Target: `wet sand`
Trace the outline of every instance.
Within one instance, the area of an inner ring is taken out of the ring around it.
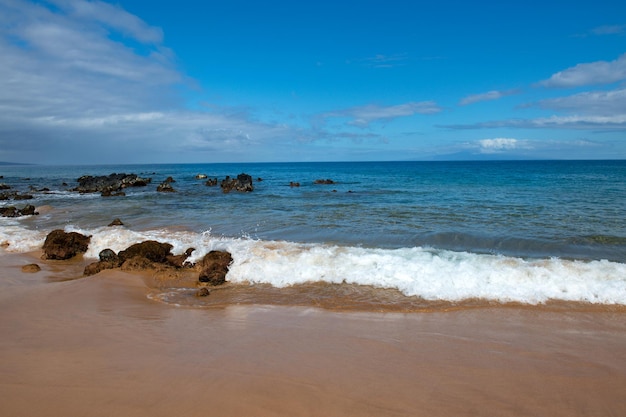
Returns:
[[[0,415],[13,416],[258,416],[621,416],[626,415],[626,315],[622,309],[560,310],[533,308],[480,308],[424,313],[337,312],[307,307],[234,305],[211,309],[176,307],[148,299],[150,290],[139,276],[118,271],[106,271],[90,278],[63,280],[81,270],[82,265],[45,263],[24,255],[0,255]],[[39,273],[23,273],[20,266],[36,261],[43,267]]]

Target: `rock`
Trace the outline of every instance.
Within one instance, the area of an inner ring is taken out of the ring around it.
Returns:
[[[293,182],[293,181],[289,183],[290,187],[300,187],[300,183],[298,182]]]
[[[80,253],[83,253],[87,251],[91,236],[86,236],[76,232],[68,232],[58,229],[49,233],[43,245],[44,259],[49,259],[62,260],[69,259]]]
[[[101,196],[104,197],[117,197],[126,196],[126,193],[122,191],[116,191],[106,190],[101,192]]]
[[[38,212],[36,212],[35,206],[31,205],[26,205],[23,209],[19,210],[20,214],[24,216],[31,215],[38,215]]]
[[[87,175],[81,177],[76,180],[80,184],[72,190],[83,193],[108,192],[112,193],[128,187],[145,186],[151,182],[151,178],[140,178],[135,174],[113,173],[108,176],[99,176],[95,177]]]
[[[205,255],[205,256],[199,264],[200,271],[198,280],[202,283],[206,283],[214,286],[223,284],[226,280],[225,278],[233,259],[230,253],[225,251],[211,251]]]
[[[192,266],[188,263],[186,263],[187,258],[191,255],[195,248],[188,248],[185,252],[184,254],[178,255],[170,255],[166,257],[166,260],[168,264],[177,268],[182,268],[188,266]]]
[[[117,218],[112,221],[112,222],[108,224],[108,227],[118,226],[122,226],[125,224],[118,218]]]
[[[333,180],[329,179],[318,179],[314,181],[314,184],[335,184],[335,182]]]
[[[40,271],[41,269],[39,265],[35,264],[28,264],[23,266],[22,266],[21,270],[25,273],[35,273]]]
[[[32,196],[34,195],[26,194],[17,194],[16,196],[15,194],[14,200],[27,200],[35,198]]]
[[[35,207],[31,205],[27,205],[22,209],[18,209],[13,206],[9,206],[0,208],[0,217],[16,217],[32,215],[36,215],[39,213],[35,211]]]
[[[172,178],[174,177],[168,176],[165,180],[164,182],[167,183],[173,183],[177,182]]]
[[[83,275],[88,276],[96,274],[102,271],[102,270],[118,268],[120,265],[119,260],[111,260],[109,261],[101,261],[92,263],[86,266],[83,272]]]
[[[0,183],[0,190],[7,190],[12,188],[8,185],[3,183]]]
[[[208,179],[205,183],[206,186],[217,186],[218,182],[218,179],[216,178],[210,178],[212,179]]]
[[[145,258],[153,262],[162,263],[166,262],[167,257],[171,255],[170,252],[173,246],[168,243],[162,243],[151,240],[150,240],[132,245],[125,250],[119,252],[118,255],[123,262],[134,257],[138,257]]]
[[[195,179],[206,179],[207,177],[207,175],[203,174],[197,174],[195,177]]]
[[[157,188],[157,192],[175,192],[176,190],[172,187],[170,182],[165,181],[160,184],[159,185]]]
[[[135,256],[126,260],[122,263],[121,268],[124,271],[142,271],[151,269],[155,269],[154,263],[147,258],[143,258],[139,256]]]
[[[112,250],[108,248],[103,250],[99,253],[99,257],[100,261],[107,262],[113,261],[118,263],[119,259],[119,258],[117,254]]]
[[[12,206],[9,206],[5,207],[0,207],[0,217],[16,217],[20,216],[19,211],[16,207]]]
[[[196,297],[205,297],[210,295],[210,291],[207,287],[203,287],[199,289],[198,289],[195,294]]]
[[[254,190],[253,184],[252,177],[247,174],[243,173],[238,175],[236,179],[233,179],[228,176],[222,181],[220,185],[224,193],[228,193],[233,190],[241,192],[250,192]]]

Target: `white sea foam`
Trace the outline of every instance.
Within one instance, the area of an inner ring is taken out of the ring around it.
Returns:
[[[398,289],[407,296],[418,296],[428,300],[441,300],[458,301],[472,298],[533,304],[543,303],[549,300],[575,301],[602,304],[626,304],[626,264],[604,261],[587,262],[558,259],[530,259],[429,249],[420,247],[392,249],[354,247],[217,237],[208,232],[200,233],[166,230],[134,231],[121,227],[105,227],[89,230],[67,227],[65,231],[75,231],[92,236],[90,246],[85,256],[96,260],[101,249],[109,248],[117,252],[135,243],[150,239],[173,244],[173,254],[183,253],[189,247],[197,248],[190,260],[195,262],[212,250],[226,250],[232,253],[234,260],[227,277],[232,282],[267,283],[279,288],[306,282],[348,283]],[[24,252],[39,249],[45,239],[45,232],[26,230],[15,222],[6,222],[0,226],[0,244],[8,244],[7,251]]]

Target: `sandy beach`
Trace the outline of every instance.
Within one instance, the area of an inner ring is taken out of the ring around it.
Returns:
[[[147,298],[150,290],[139,276],[119,271],[107,271],[88,278],[63,280],[82,269],[81,263],[41,261],[29,255],[2,254],[0,260],[0,411],[4,416],[171,416],[232,416],[237,415],[276,416],[626,416],[626,316],[622,308],[558,310],[535,308],[485,308],[426,313],[338,312],[306,307],[239,305],[207,309],[171,306]],[[35,261],[43,267],[39,273],[22,273],[21,266]]]

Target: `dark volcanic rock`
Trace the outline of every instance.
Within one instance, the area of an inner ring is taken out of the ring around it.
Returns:
[[[19,210],[20,214],[24,216],[29,215],[36,215],[39,213],[37,212],[36,211],[35,206],[31,205],[26,205],[23,209]]]
[[[86,266],[84,270],[83,274],[87,276],[96,274],[103,270],[108,269],[112,269],[117,268],[121,266],[121,261],[118,255],[112,250],[107,248],[103,250],[99,253],[99,257],[100,261],[92,263]]]
[[[15,194],[14,200],[27,200],[35,198],[30,194],[17,194],[16,196]]]
[[[118,255],[123,262],[134,257],[138,257],[145,258],[152,262],[162,263],[166,262],[167,257],[171,255],[170,252],[173,246],[168,243],[161,243],[153,240],[149,240],[140,243],[134,244],[127,248],[126,250],[120,251]]]
[[[107,176],[99,176],[95,177],[87,175],[81,177],[76,180],[80,184],[71,190],[83,193],[108,192],[112,193],[128,187],[145,186],[151,182],[151,178],[140,178],[135,174],[113,173]]]
[[[104,197],[117,197],[126,196],[126,193],[122,191],[117,191],[105,190],[101,192],[101,196]]]
[[[254,190],[252,177],[247,174],[243,173],[238,175],[236,179],[234,179],[228,176],[223,180],[220,185],[224,193],[228,193],[233,190],[241,192],[250,192]]]
[[[335,182],[333,180],[329,179],[318,179],[313,182],[316,184],[335,184]]]
[[[213,187],[211,186],[217,186],[218,182],[218,179],[216,178],[209,178],[205,183],[206,187],[207,186]]]
[[[117,254],[112,250],[108,248],[103,250],[99,253],[99,257],[100,261],[105,262],[109,262],[113,261],[114,262],[119,262],[119,258]]]
[[[108,227],[117,226],[121,226],[125,224],[118,218],[115,218],[109,225],[108,223]]]
[[[165,181],[158,185],[157,190],[157,192],[174,192],[176,191],[172,186],[170,182]]]
[[[0,183],[0,190],[7,190],[11,188],[9,185],[2,183]]]
[[[179,268],[187,267],[193,266],[186,262],[187,258],[192,254],[195,248],[188,248],[183,254],[179,255],[170,255],[165,258],[168,264],[174,267]]]
[[[218,285],[223,284],[226,280],[225,278],[233,259],[230,253],[225,251],[212,251],[207,253],[198,266],[200,268],[199,281],[211,285]]]
[[[0,217],[17,217],[31,215],[36,215],[39,213],[35,211],[35,207],[31,205],[26,205],[23,209],[19,209],[13,206],[9,206],[0,208]]]
[[[20,216],[19,210],[16,207],[12,206],[9,206],[5,207],[0,207],[0,217],[16,217]]]
[[[80,253],[83,253],[87,251],[90,240],[90,236],[86,236],[76,232],[68,232],[58,229],[49,233],[43,245],[44,259],[49,259],[62,260],[69,259]]]

